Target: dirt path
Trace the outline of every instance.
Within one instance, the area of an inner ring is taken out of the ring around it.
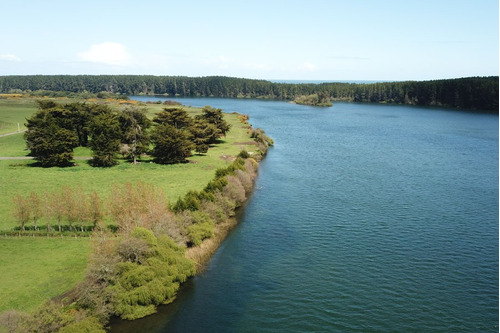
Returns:
[[[26,130],[22,130],[24,131],[18,131],[4,134],[0,134],[0,137],[4,137],[6,136],[18,134],[26,132]]]
[[[33,159],[33,157],[29,156],[22,156],[20,157],[0,157],[0,160],[26,160]]]
[[[34,157],[28,156],[23,156],[5,157],[1,157],[0,155],[0,160],[27,160],[34,159]],[[91,160],[92,158],[93,157],[81,156],[80,156],[72,158],[75,160]]]

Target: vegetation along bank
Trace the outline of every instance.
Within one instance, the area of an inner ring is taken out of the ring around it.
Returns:
[[[209,156],[228,140],[225,136],[239,133],[225,153],[218,151],[216,159],[204,167],[211,176],[205,185],[198,184],[175,199],[160,186],[140,181],[125,181],[103,189],[90,190],[71,183],[65,186],[41,189],[34,181],[31,191],[17,192],[25,185],[9,188],[11,209],[16,226],[3,232],[7,244],[12,237],[28,241],[56,241],[60,237],[70,236],[87,239],[91,254],[85,273],[73,289],[28,312],[4,311],[0,316],[0,328],[7,331],[68,332],[103,332],[112,315],[127,319],[135,319],[154,313],[158,305],[172,302],[180,285],[200,269],[234,224],[235,211],[251,193],[259,162],[273,141],[261,130],[251,128],[245,115],[223,115],[221,110],[208,107],[198,110],[177,105],[148,105],[157,111],[152,114],[143,106],[131,102],[117,107],[115,102],[68,100],[64,102],[46,98],[37,103],[37,110],[27,119],[24,137],[33,160],[19,162],[5,161],[6,171],[12,177],[22,171],[33,172],[46,180],[54,174],[59,178],[73,179],[86,173],[98,178],[100,173],[126,176],[129,170],[133,180],[133,170],[142,169],[139,179],[148,179],[159,168],[163,178],[169,178],[169,172],[203,166],[205,156]],[[88,156],[85,160],[77,160],[75,155]],[[8,137],[22,138],[22,133]],[[45,135],[49,130],[57,135]]]

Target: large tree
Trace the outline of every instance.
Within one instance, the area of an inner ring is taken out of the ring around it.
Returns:
[[[117,114],[110,109],[106,110],[108,111],[103,112],[98,115],[93,117],[89,128],[90,130],[91,139],[89,145],[93,152],[93,157],[91,164],[95,166],[106,167],[112,166],[117,164],[115,157],[115,154],[119,152],[120,144],[120,140],[122,136],[119,120]]]
[[[209,106],[205,106],[202,111],[202,115],[195,117],[198,119],[202,119],[213,125],[217,128],[218,132],[218,137],[225,136],[229,130],[230,126],[225,120],[221,109],[213,108]],[[214,140],[209,143],[215,143]]]
[[[151,121],[147,118],[145,109],[141,109],[134,107],[130,107],[125,109],[120,113],[119,120],[122,133],[122,143],[127,146],[126,152],[126,156],[132,160],[135,165],[137,160],[137,156],[139,156],[147,151],[149,147],[149,135],[147,129],[151,126]]]
[[[76,102],[74,103],[66,104],[65,107],[69,112],[69,116],[71,120],[72,126],[77,135],[78,139],[78,145],[84,147],[88,146],[89,136],[89,126],[92,116],[91,112],[93,107],[91,104]]]
[[[194,145],[194,150],[199,154],[203,154],[207,152],[209,148],[210,143],[214,142],[218,138],[219,132],[215,125],[207,122],[206,120],[198,118],[199,119],[195,119],[193,123],[189,129],[191,133],[192,141]]]
[[[34,157],[43,167],[64,166],[72,166],[73,150],[78,144],[78,137],[73,129],[66,110],[62,106],[55,104],[40,106],[40,110],[33,115],[26,123],[27,131],[25,135],[27,146],[31,151],[30,155]]]
[[[190,156],[191,151],[194,147],[190,137],[190,133],[186,130],[178,129],[171,125],[167,124],[159,124],[154,127],[152,131],[152,140],[154,147],[152,151],[152,155],[157,163],[164,164],[182,163],[186,161],[186,158]]]
[[[192,125],[193,120],[184,108],[175,107],[173,108],[166,108],[155,116],[153,120],[155,123],[162,124],[167,124],[172,126],[178,129],[185,129]]]

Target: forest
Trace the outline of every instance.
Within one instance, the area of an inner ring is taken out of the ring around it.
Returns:
[[[233,98],[262,98],[293,101],[297,96],[317,94],[326,95],[333,101],[341,101],[387,103],[427,106],[442,106],[461,109],[485,111],[498,113],[499,89],[499,76],[449,79],[425,81],[411,81],[385,82],[365,84],[336,82],[316,84],[305,84],[277,83],[271,81],[217,76],[199,77],[136,75],[29,75],[27,76],[0,76],[0,93],[55,91],[64,91],[74,93],[111,93],[125,95],[163,95],[173,97],[210,97]]]

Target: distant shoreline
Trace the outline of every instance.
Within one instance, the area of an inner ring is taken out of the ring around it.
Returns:
[[[323,94],[331,100],[347,100],[358,102],[400,104],[427,106],[440,106],[468,110],[486,111],[492,113],[499,113],[499,76],[479,77],[421,81],[402,81],[367,83],[320,82],[320,80],[309,80],[315,83],[276,83],[271,81],[219,76],[196,77],[178,76],[130,75],[30,75],[28,76],[0,76],[0,93],[36,93],[39,97],[54,91],[76,94],[94,94],[107,95],[112,94],[124,96],[137,95],[159,95],[171,97],[209,97],[232,98],[257,98],[290,101],[299,96],[306,96],[314,94]],[[279,80],[285,82],[291,80]]]

